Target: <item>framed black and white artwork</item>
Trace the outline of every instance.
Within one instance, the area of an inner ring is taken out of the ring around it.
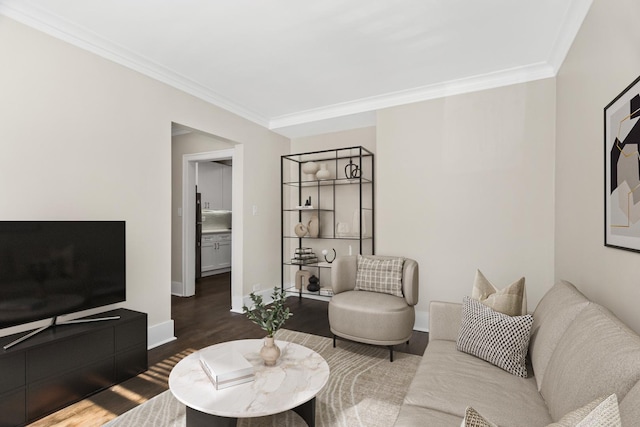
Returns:
[[[605,208],[605,246],[640,252],[640,77],[639,77],[604,108],[605,194],[604,200]]]

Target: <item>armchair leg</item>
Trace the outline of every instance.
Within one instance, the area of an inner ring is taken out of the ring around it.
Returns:
[[[393,362],[393,346],[392,345],[388,346],[388,347],[390,351],[390,362]]]
[[[333,348],[337,347],[336,346],[336,336],[334,333],[333,338]]]

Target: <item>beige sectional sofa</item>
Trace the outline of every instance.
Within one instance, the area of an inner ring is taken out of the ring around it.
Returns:
[[[428,426],[460,426],[467,406],[471,406],[486,418],[502,427],[545,426],[560,419],[566,414],[598,398],[617,393],[622,426],[640,426],[640,337],[628,328],[608,310],[590,301],[570,283],[563,281],[553,286],[540,302],[535,311],[529,347],[530,366],[528,378],[520,378],[476,357],[456,350],[456,342],[461,322],[462,304],[432,302],[430,306],[430,329],[429,342],[422,361],[407,394],[395,425],[399,427]]]

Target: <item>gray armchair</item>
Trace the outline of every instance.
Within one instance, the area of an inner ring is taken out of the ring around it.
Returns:
[[[414,307],[418,301],[418,265],[416,261],[411,259],[405,259],[402,274],[402,297],[378,292],[355,290],[357,270],[357,256],[343,256],[338,258],[332,263],[331,276],[333,295],[328,306],[328,313],[330,328],[333,335],[333,346],[336,347],[336,336],[350,340],[370,344],[388,346],[390,351],[390,361],[393,362],[393,345],[409,342],[415,321],[415,312]],[[378,259],[387,259],[390,257],[374,256]]]

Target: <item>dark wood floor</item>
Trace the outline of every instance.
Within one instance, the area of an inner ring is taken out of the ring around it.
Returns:
[[[196,296],[188,298],[172,297],[172,317],[175,323],[176,340],[150,350],[148,354],[149,370],[123,383],[117,385],[31,424],[31,426],[79,426],[86,427],[99,426],[156,395],[168,389],[168,376],[173,366],[186,355],[206,346],[226,341],[247,338],[263,338],[264,332],[243,315],[231,312],[230,274],[222,274],[199,280],[196,284]],[[285,328],[327,337],[331,337],[327,315],[328,302],[290,297],[286,303],[295,315],[286,322]],[[409,344],[395,346],[396,351],[422,355],[427,344],[429,334],[415,331]]]

